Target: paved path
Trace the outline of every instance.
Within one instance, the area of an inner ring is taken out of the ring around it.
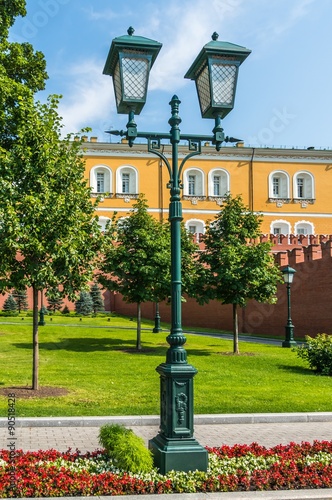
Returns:
[[[332,420],[319,422],[279,422],[259,423],[195,424],[195,437],[203,446],[216,446],[224,444],[230,445],[239,444],[248,444],[256,442],[267,447],[271,447],[280,444],[286,444],[292,441],[297,442],[319,440],[332,440]],[[15,427],[16,448],[33,451],[44,449],[54,448],[60,451],[66,451],[70,446],[73,450],[77,448],[82,452],[91,451],[100,447],[98,440],[99,425],[87,426],[81,426],[81,422],[73,419],[70,426],[66,425],[50,425]],[[125,418],[124,422],[127,426],[133,429],[136,434],[144,438],[146,443],[158,433],[158,424],[146,425],[142,422],[137,425],[128,424]],[[5,447],[9,437],[7,427],[0,427],[0,447]],[[117,422],[121,422],[121,418],[117,418]]]
[[[332,441],[332,413],[262,414],[224,415],[195,415],[195,438],[203,445],[211,446],[241,444],[248,444],[255,442],[269,447],[282,443],[321,440]],[[15,434],[16,449],[34,450],[54,448],[60,451],[65,451],[70,447],[74,449],[79,448],[82,452],[95,450],[99,447],[98,434],[100,426],[107,422],[123,423],[134,430],[136,434],[142,436],[146,442],[158,433],[159,417],[155,416],[141,417],[112,417],[50,418],[18,419],[16,423]],[[332,500],[332,489],[320,490],[275,491],[267,492],[206,493],[190,494],[158,495],[158,500],[293,500],[304,500],[308,499],[323,500]],[[0,448],[5,448],[11,438],[8,432],[6,419],[0,417]],[[152,495],[132,495],[120,497],[129,500],[152,500]],[[93,497],[97,500],[108,500],[109,497]],[[81,500],[91,500],[91,497],[81,497]]]

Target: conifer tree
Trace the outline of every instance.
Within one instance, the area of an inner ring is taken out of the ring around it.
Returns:
[[[75,303],[75,310],[77,314],[86,316],[87,315],[91,314],[93,311],[93,302],[90,293],[86,291],[81,291],[80,294],[79,298]]]
[[[17,304],[12,294],[10,294],[6,299],[3,306],[3,311],[8,313],[9,312],[13,312],[17,311]]]
[[[99,313],[97,312],[102,312],[105,310],[104,303],[101,292],[100,288],[97,282],[94,282],[91,287],[90,289],[90,293],[92,300],[93,306],[93,310],[94,314]]]
[[[12,294],[17,304],[17,309],[20,314],[22,310],[24,311],[28,310],[28,298],[26,289],[25,288],[23,289],[14,289]]]

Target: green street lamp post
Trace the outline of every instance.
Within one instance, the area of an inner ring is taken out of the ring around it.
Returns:
[[[285,327],[285,339],[282,343],[282,347],[293,347],[297,345],[297,343],[294,339],[294,326],[292,322],[291,313],[291,285],[293,281],[294,275],[296,272],[296,270],[289,266],[284,267],[286,268],[281,269],[282,274],[287,287],[287,298],[288,318],[287,323]]]
[[[218,42],[218,35],[214,33],[211,41],[205,45],[184,77],[195,80],[203,118],[214,118],[215,122],[212,136],[185,135],[180,133],[179,99],[175,94],[169,103],[171,107],[171,116],[168,123],[171,127],[170,133],[138,132],[134,117],[141,112],[146,100],[149,72],[162,46],[159,42],[134,35],[134,28],[129,28],[126,35],[113,39],[103,73],[112,76],[117,108],[117,112],[128,114],[127,130],[113,130],[108,132],[114,135],[125,136],[131,148],[136,137],[147,139],[149,152],[158,156],[167,167],[170,180],[168,185],[170,192],[169,219],[171,227],[171,328],[167,340],[169,347],[166,354],[166,361],[155,368],[160,376],[160,429],[158,435],[148,442],[154,456],[155,464],[163,475],[171,469],[186,471],[198,469],[205,472],[207,468],[207,451],[194,438],[193,419],[193,378],[198,371],[187,360],[187,355],[184,345],[186,341],[182,328],[181,293],[181,232],[182,210],[181,196],[183,168],[188,159],[200,154],[202,143],[212,142],[219,151],[223,142],[238,142],[238,140],[224,135],[221,121],[233,108],[239,67],[251,51],[243,47],[225,42]],[[161,140],[169,140],[172,147],[172,158],[171,163],[162,150]],[[186,141],[188,145],[188,153],[179,164],[178,147],[180,141]]]

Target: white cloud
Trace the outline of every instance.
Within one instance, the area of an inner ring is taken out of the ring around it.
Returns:
[[[113,91],[111,78],[108,78],[101,73],[102,63],[94,61],[85,61],[84,63],[73,66],[67,73],[71,80],[70,93],[67,93],[65,98],[60,101],[59,112],[63,119],[65,126],[65,132],[71,132],[75,133],[84,127],[93,127],[95,133],[103,133],[108,126],[105,120],[105,108],[109,117],[114,106]]]

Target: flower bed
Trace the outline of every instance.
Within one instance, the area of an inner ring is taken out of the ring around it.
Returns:
[[[314,441],[313,444],[302,442],[301,444],[291,443],[285,446],[281,445],[268,449],[255,443],[248,445],[223,446],[216,448],[209,448],[209,467],[206,473],[197,471],[186,473],[173,471],[162,477],[155,469],[148,474],[132,474],[118,470],[108,459],[104,451],[98,450],[92,453],[81,454],[78,450],[74,453],[70,449],[63,454],[55,450],[32,452],[15,451],[15,457],[6,450],[0,450],[0,497],[35,497],[109,495],[233,491],[326,488],[332,487],[332,441]]]

